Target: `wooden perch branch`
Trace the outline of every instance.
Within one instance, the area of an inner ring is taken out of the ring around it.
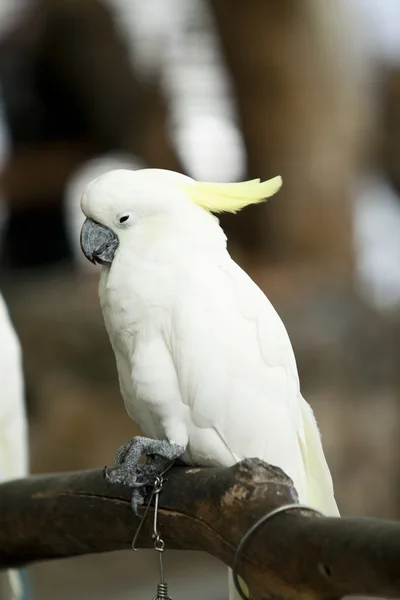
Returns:
[[[294,599],[338,598],[349,594],[400,597],[400,523],[366,518],[345,518],[339,519],[319,517],[309,511],[299,510],[277,516],[261,527],[244,549],[245,557],[239,564],[239,571],[256,599],[268,597]],[[138,522],[130,510],[130,489],[107,484],[100,469],[81,472],[39,476],[0,485],[0,568],[19,566],[36,561],[130,548]],[[252,458],[227,469],[217,468],[202,469],[177,467],[170,471],[160,498],[160,531],[169,549],[204,550],[232,567],[235,550],[245,532],[261,517],[277,507],[298,501],[291,482],[280,470]],[[149,517],[138,540],[138,546],[144,548],[152,545]]]

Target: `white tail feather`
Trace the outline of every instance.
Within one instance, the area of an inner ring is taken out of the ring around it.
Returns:
[[[306,471],[307,489],[307,503],[312,507],[320,511],[328,516],[341,516],[335,500],[333,485],[331,474],[324,453],[320,435],[313,411],[310,405],[301,397],[301,404],[304,428],[304,437],[302,451]]]

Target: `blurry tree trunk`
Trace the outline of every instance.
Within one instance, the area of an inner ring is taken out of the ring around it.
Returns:
[[[281,174],[284,182],[281,192],[265,205],[248,208],[237,219],[225,219],[224,224],[233,240],[248,255],[262,252],[273,263],[315,268],[334,273],[340,278],[352,278],[353,254],[350,187],[357,170],[361,136],[363,107],[356,104],[355,97],[359,87],[359,72],[346,49],[346,40],[336,4],[317,0],[251,0],[245,3],[238,0],[211,0],[221,45],[232,79],[247,152],[247,176],[266,178]]]

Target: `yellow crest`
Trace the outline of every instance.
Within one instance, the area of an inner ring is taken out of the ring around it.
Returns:
[[[280,188],[282,184],[282,178],[278,176],[263,182],[258,179],[237,183],[218,183],[196,182],[192,185],[183,186],[183,189],[191,201],[204,209],[214,213],[229,212],[234,213],[251,204],[257,204],[262,202],[277,192]]]

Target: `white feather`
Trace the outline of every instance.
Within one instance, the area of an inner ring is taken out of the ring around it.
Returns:
[[[24,400],[24,384],[20,344],[10,319],[4,300],[0,294],[0,482],[26,476],[28,471],[28,451],[27,428]],[[22,585],[18,572],[14,570],[0,573],[0,600],[8,600],[21,598],[22,593]]]

